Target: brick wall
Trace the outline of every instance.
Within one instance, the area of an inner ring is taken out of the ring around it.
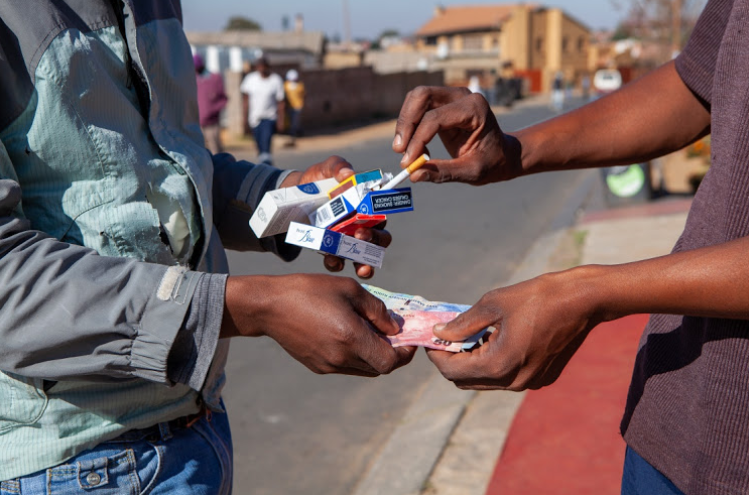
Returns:
[[[444,76],[442,72],[405,72],[390,74],[376,74],[371,67],[356,67],[336,70],[312,70],[300,71],[301,81],[305,83],[306,95],[305,108],[303,114],[303,128],[312,129],[350,124],[384,117],[397,116],[408,91],[420,85],[440,86],[444,84]],[[226,72],[225,77],[226,90],[229,101],[227,106],[226,125],[230,134],[241,135],[244,130],[244,118],[242,114],[242,96],[239,90],[242,75]]]

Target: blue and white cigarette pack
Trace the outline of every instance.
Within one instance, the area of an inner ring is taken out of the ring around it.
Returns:
[[[289,227],[286,238],[287,243],[348,259],[352,261],[369,265],[381,269],[385,251],[383,247],[332,231],[308,225],[292,222]]]
[[[320,207],[309,216],[310,224],[322,228],[327,228],[337,223],[356,211],[357,207],[372,186],[379,183],[379,181],[373,181],[364,184],[360,184],[347,190],[341,194]]]
[[[403,188],[399,189],[395,189],[372,191],[367,194],[356,208],[358,213],[370,215],[377,214],[389,214],[413,211],[413,200],[411,188]]]

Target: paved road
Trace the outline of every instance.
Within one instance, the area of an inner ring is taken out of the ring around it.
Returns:
[[[302,494],[309,495],[342,495],[350,493],[418,391],[435,372],[422,351],[411,365],[389,376],[373,380],[335,376],[315,376],[289,357],[270,339],[234,341],[225,396],[233,427],[235,447],[235,493],[266,495]],[[520,179],[511,183],[478,188],[462,185],[442,185],[418,184],[414,186],[416,212],[392,216],[388,226],[395,239],[385,258],[385,266],[370,283],[395,291],[422,295],[430,299],[473,304],[483,293],[507,279],[533,241],[548,229],[581,178],[581,172],[563,172]],[[294,264],[285,264],[267,255],[230,253],[232,274],[312,272],[324,272],[321,256],[307,250]],[[352,144],[335,152],[349,159],[359,171],[377,168],[395,170],[399,159],[390,151],[390,139],[380,139]],[[552,115],[545,106],[525,107],[499,117],[507,131],[520,128]],[[313,153],[305,157],[293,154],[280,155],[276,163],[282,167],[302,168],[331,154]],[[437,158],[447,156],[440,144],[430,149]]]

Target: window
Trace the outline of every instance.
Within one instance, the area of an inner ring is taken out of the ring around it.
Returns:
[[[479,51],[483,50],[483,35],[467,35],[463,37],[463,51]]]
[[[535,42],[536,47],[535,48],[537,52],[541,52],[543,49],[543,39],[544,38],[540,37],[536,39],[536,44]]]
[[[432,37],[427,37],[425,40],[425,44],[428,46],[436,46],[437,44],[437,37],[435,36],[430,36]]]
[[[585,39],[582,35],[578,40],[578,51],[582,53],[584,51],[586,42],[585,43]]]
[[[568,37],[564,37],[562,41],[562,51],[566,53],[568,50],[569,41]]]

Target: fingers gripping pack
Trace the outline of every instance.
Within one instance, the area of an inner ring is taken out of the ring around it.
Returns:
[[[262,238],[286,232],[291,222],[299,222],[304,223],[308,222],[309,215],[322,205],[329,201],[328,192],[339,184],[335,179],[331,178],[311,183],[267,192],[261,201],[250,220],[250,226],[257,237]]]
[[[381,269],[384,256],[385,248],[337,232],[300,223],[292,222],[287,233],[286,242],[294,245],[351,260],[355,262],[366,264]]]

